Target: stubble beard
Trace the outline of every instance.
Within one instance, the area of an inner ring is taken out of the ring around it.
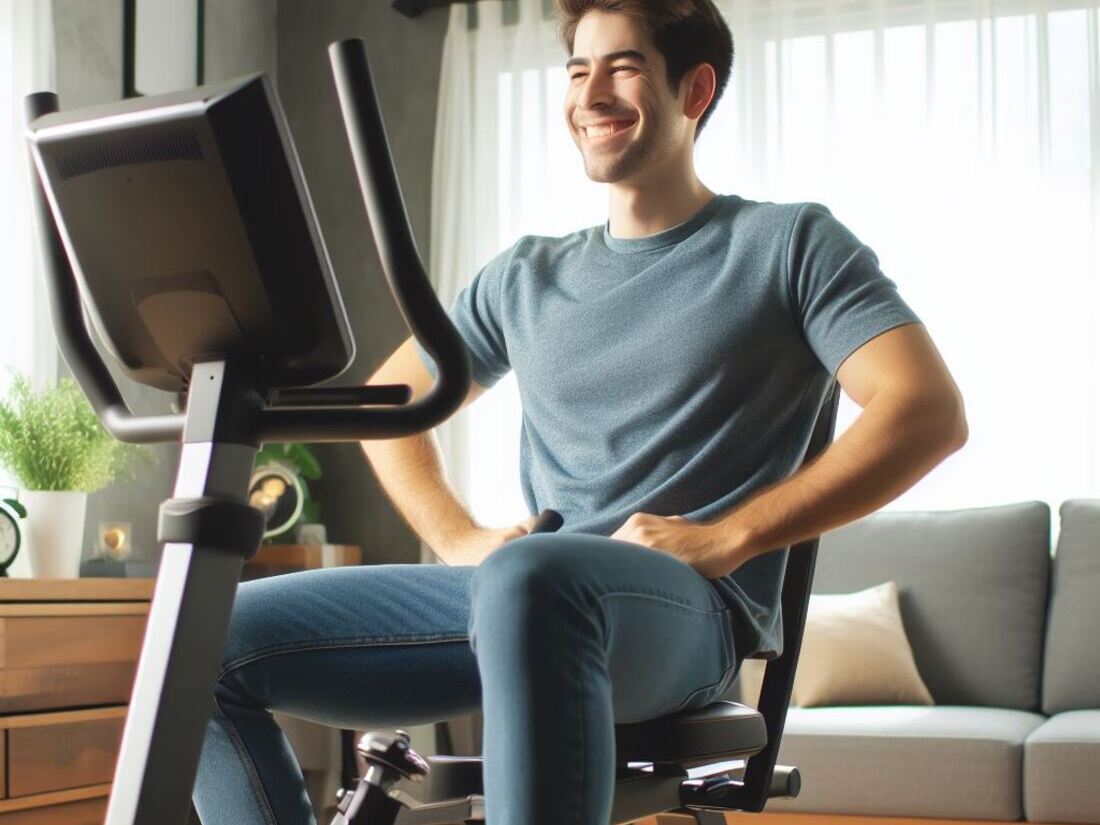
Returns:
[[[635,174],[646,167],[653,154],[648,141],[636,141],[630,143],[616,153],[606,153],[599,150],[590,150],[582,152],[587,176],[596,183],[611,183],[619,181]]]

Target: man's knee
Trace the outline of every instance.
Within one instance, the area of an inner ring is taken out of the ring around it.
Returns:
[[[228,703],[254,705],[262,704],[253,686],[248,683],[247,664],[261,654],[264,648],[270,647],[273,642],[272,634],[271,608],[268,589],[261,586],[263,580],[239,583],[227,630],[226,643],[220,664],[215,687],[215,696],[220,708]]]
[[[245,658],[256,648],[264,644],[265,621],[270,622],[271,611],[264,606],[265,588],[257,586],[263,584],[262,580],[243,582],[238,585],[227,630],[226,643],[221,665],[222,671],[232,667],[235,663]]]
[[[474,570],[471,583],[471,594],[474,599],[492,590],[501,590],[512,593],[535,593],[544,591],[547,587],[560,586],[584,570],[584,553],[578,546],[577,538],[566,534],[536,534],[522,537],[508,542],[488,556]]]
[[[535,534],[510,541],[485,559],[475,570],[471,582],[471,605],[468,629],[472,649],[477,652],[476,639],[479,629],[483,632],[491,629],[491,625],[506,616],[528,627],[563,627],[567,621],[591,614],[591,588],[586,583],[587,572],[584,549],[575,538],[565,534]]]

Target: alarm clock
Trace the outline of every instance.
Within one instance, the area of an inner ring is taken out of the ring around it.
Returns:
[[[27,511],[17,498],[0,498],[0,577],[8,577],[7,569],[14,562],[22,543],[22,530],[19,522],[27,517]]]

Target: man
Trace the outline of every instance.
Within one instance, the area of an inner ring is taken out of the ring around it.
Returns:
[[[432,434],[362,444],[393,504],[445,564],[368,566],[310,572],[245,583],[238,594],[194,798],[204,824],[312,822],[299,770],[269,708],[348,728],[419,724],[483,710],[487,825],[603,825],[609,820],[614,780],[614,726],[712,702],[729,688],[744,658],[780,653],[779,594],[786,546],[859,518],[896,497],[967,440],[963,400],[925,329],[882,272],[873,253],[819,204],[777,204],[712,193],[693,168],[693,143],[729,80],[733,37],[710,0],[558,0],[570,80],[563,115],[591,179],[609,183],[609,222],[562,238],[524,237],[488,262],[456,300],[451,315],[470,352],[474,378],[466,405],[514,368],[524,405],[521,480],[530,512],[553,507],[566,519],[558,534],[527,536],[535,515],[514,526],[478,525],[448,486]],[[813,463],[798,472],[816,415],[833,376],[863,410],[855,423]],[[432,388],[434,365],[410,338],[373,375],[370,383],[406,383],[418,398]]]

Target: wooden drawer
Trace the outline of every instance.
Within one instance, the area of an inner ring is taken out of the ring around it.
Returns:
[[[0,825],[103,825],[126,713],[155,583],[153,579],[90,579],[0,579]]]
[[[50,714],[40,714],[4,719],[0,723],[6,725],[5,734],[8,757],[7,797],[14,798],[112,782],[126,711],[125,706]]]
[[[102,785],[90,788],[47,794],[23,799],[0,801],[0,825],[102,825],[106,816],[109,794],[109,786]]]
[[[148,603],[100,603],[57,605],[0,605],[0,714],[74,707],[124,703],[129,700],[147,618]]]

